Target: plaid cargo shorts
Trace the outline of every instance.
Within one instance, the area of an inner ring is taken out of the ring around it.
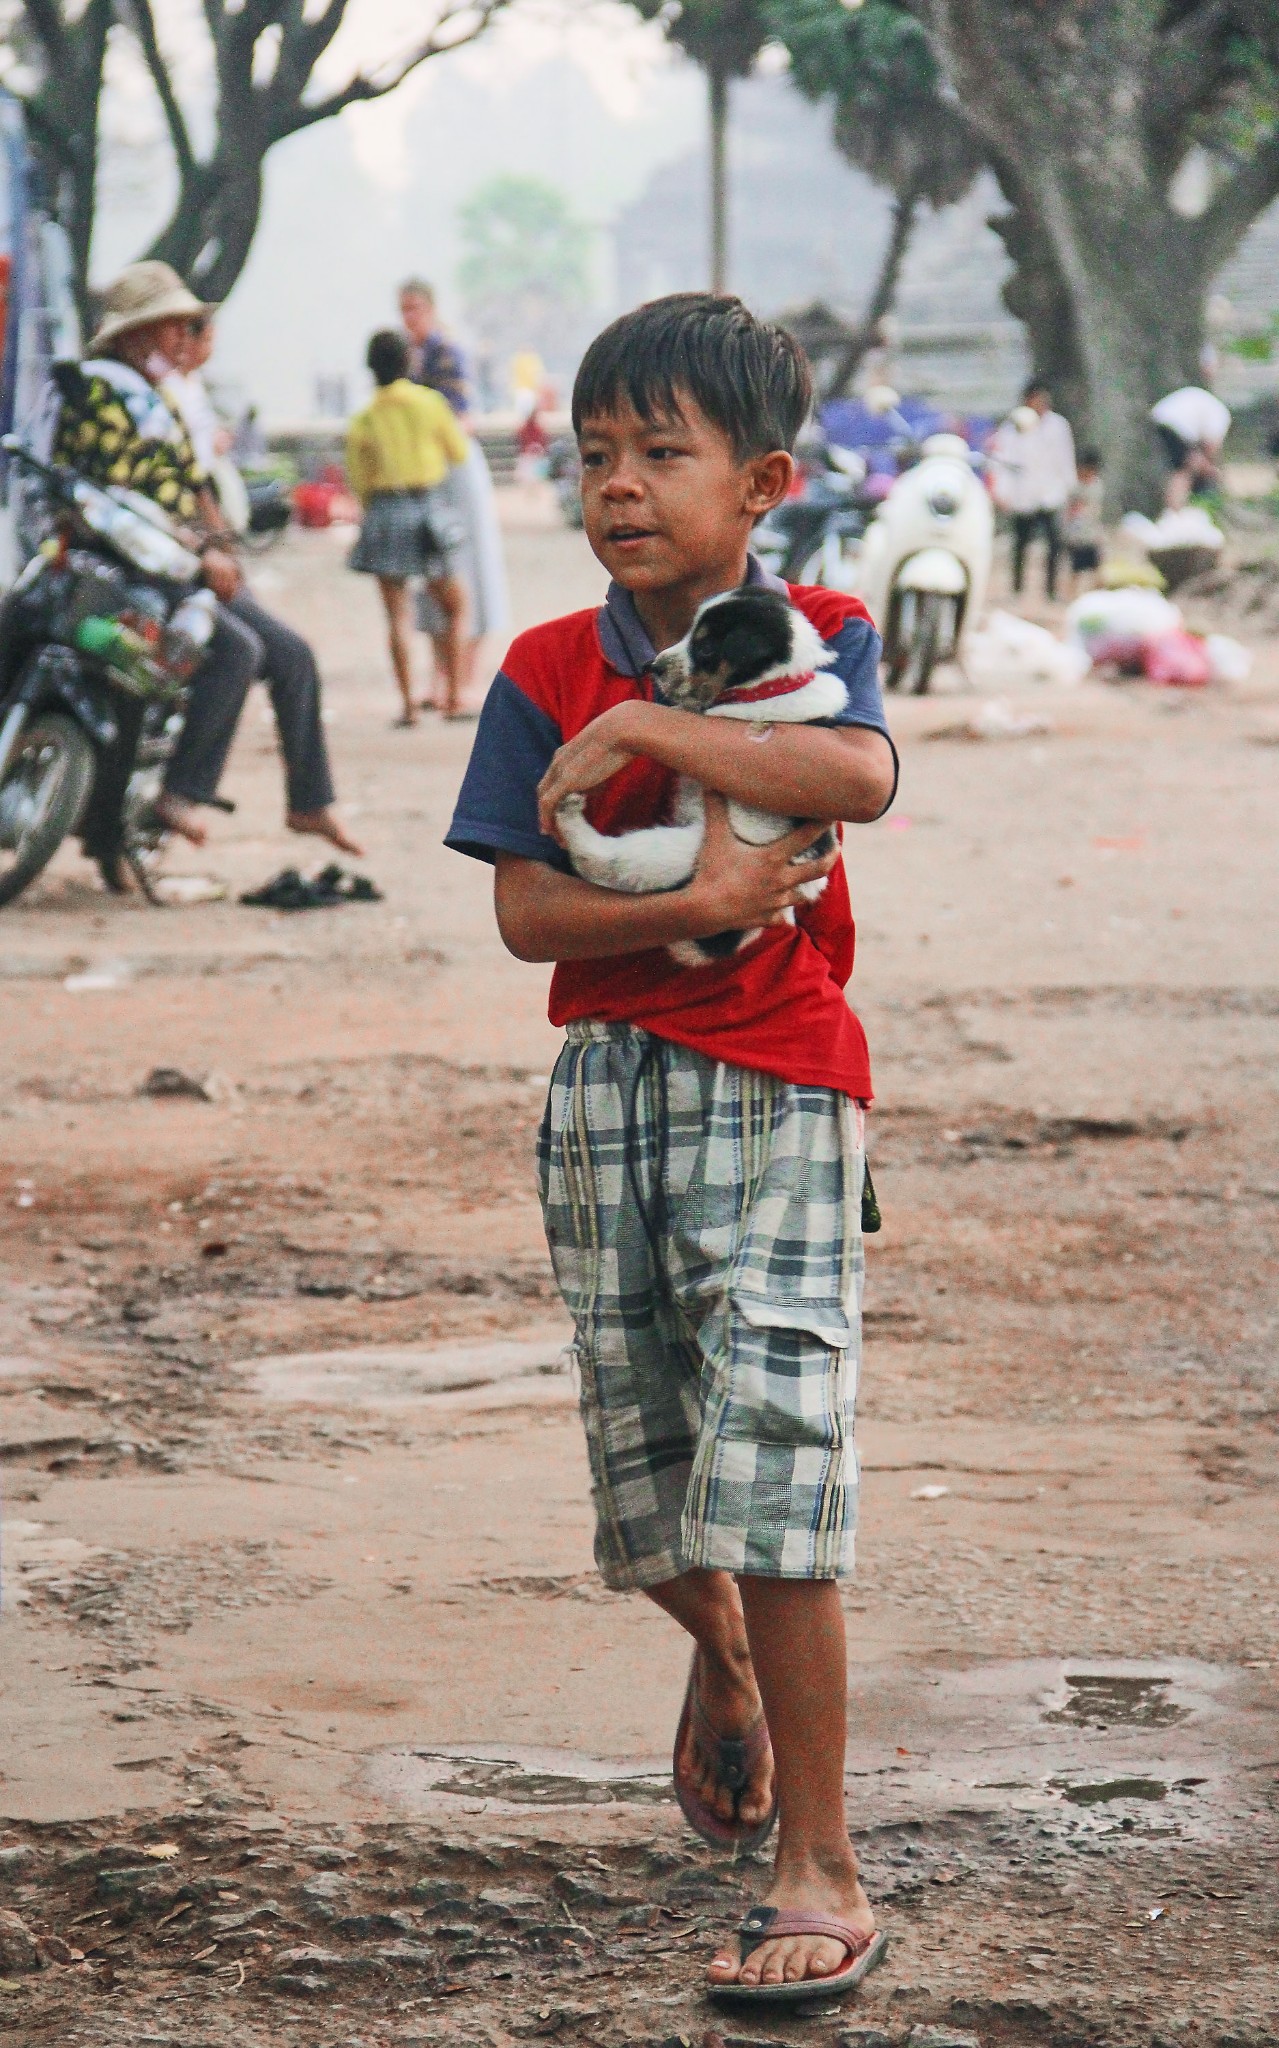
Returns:
[[[863,1107],[835,1090],[791,1083],[712,1060],[634,1027],[588,1021],[571,1024],[552,1079],[539,1141],[539,1182],[548,1240],[559,1286],[572,1315],[597,1522],[595,1558],[606,1584],[619,1589],[649,1587],[695,1566],[785,1578],[830,1579],[852,1571],[858,1475],[853,1436],[863,1265],[860,1202],[864,1163]]]

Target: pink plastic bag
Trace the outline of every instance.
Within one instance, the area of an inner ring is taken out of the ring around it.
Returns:
[[[1145,645],[1143,659],[1144,673],[1150,681],[1174,687],[1196,688],[1205,686],[1211,680],[1211,662],[1203,640],[1183,630],[1176,629],[1150,637]]]

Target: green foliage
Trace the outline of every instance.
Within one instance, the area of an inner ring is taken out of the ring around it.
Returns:
[[[569,309],[581,306],[588,297],[591,229],[573,216],[565,198],[554,186],[532,177],[504,173],[483,183],[458,210],[464,253],[458,267],[458,280],[467,303],[478,308],[496,301],[516,299],[531,292]]]
[[[668,35],[688,56],[708,70],[726,78],[746,76],[772,32],[765,0],[632,0],[638,11],[646,20],[660,20]]]
[[[897,0],[869,0],[852,11],[839,0],[761,0],[770,33],[788,49],[794,81],[810,99],[835,101],[834,139],[845,156],[899,198],[913,197],[941,207],[962,196],[982,166],[983,151],[946,87],[925,29]]]

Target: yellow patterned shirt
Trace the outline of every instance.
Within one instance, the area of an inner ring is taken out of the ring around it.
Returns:
[[[207,477],[197,458],[184,423],[144,379],[131,372],[99,374],[96,365],[61,364],[54,370],[61,400],[52,453],[53,462],[67,465],[95,484],[125,486],[144,495],[180,521],[189,522],[198,518],[198,493],[207,486]]]

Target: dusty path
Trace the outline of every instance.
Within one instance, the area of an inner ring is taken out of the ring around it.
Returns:
[[[530,1178],[530,1146],[556,1038],[543,1019],[544,975],[506,960],[493,935],[484,873],[438,847],[470,738],[463,728],[394,733],[370,597],[323,535],[271,558],[265,595],[314,630],[326,654],[335,756],[386,903],[291,919],[220,904],[164,914],[106,904],[72,858],[1,921],[0,1428],[4,1588],[0,1643],[0,2036],[23,2043],[456,2044],[701,2042],[715,2022],[697,1993],[701,1959],[762,1872],[716,1865],[680,1828],[664,1769],[685,1663],[667,1623],[593,1580],[582,1454]],[[1033,696],[1055,731],[1017,744],[930,738],[967,712],[956,700],[898,707],[904,789],[893,821],[850,837],[860,943],[857,995],[876,1053],[875,1169],[887,1225],[872,1249],[859,1439],[865,1472],[860,1576],[848,1593],[854,1673],[848,1796],[894,1945],[887,1967],[842,2014],[722,2028],[727,2041],[1034,2042],[1259,2048],[1279,2037],[1275,1910],[1279,1545],[1276,1541],[1276,777],[1279,695],[1269,660],[1236,695],[1184,702],[1137,690]],[[240,889],[308,850],[280,831],[278,767],[255,709],[230,777],[241,807],[202,861]],[[595,598],[600,581],[580,542],[516,506],[511,548],[524,619]],[[160,1066],[206,1082],[206,1098],[139,1093]]]

